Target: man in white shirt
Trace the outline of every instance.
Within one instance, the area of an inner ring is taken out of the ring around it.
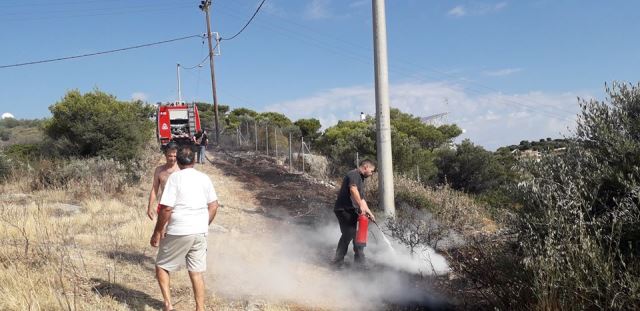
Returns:
[[[156,260],[156,274],[163,297],[165,310],[173,310],[170,295],[170,272],[179,270],[185,262],[192,283],[196,305],[196,310],[204,310],[205,285],[202,273],[206,270],[207,234],[209,225],[215,217],[218,206],[217,197],[211,179],[205,174],[194,169],[195,154],[190,147],[185,146],[179,149],[177,155],[177,162],[181,170],[169,175],[160,203],[161,207],[158,216],[154,232],[150,241],[151,246],[159,248]]]

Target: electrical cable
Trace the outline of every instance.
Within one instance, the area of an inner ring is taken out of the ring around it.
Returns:
[[[193,38],[202,38],[202,35],[192,35],[183,37],[171,39],[150,43],[117,49],[85,54],[65,57],[50,59],[21,63],[6,65],[1,65],[0,69],[38,64],[66,60],[106,54],[123,51],[145,47],[163,44],[183,40]]]
[[[196,65],[188,67],[182,67],[183,69],[188,70],[194,69],[201,66],[209,57],[208,53],[203,59],[203,60]],[[215,45],[212,50],[214,50],[218,47],[219,43],[219,40]]]
[[[202,66],[202,65],[209,57],[209,55],[206,55],[199,63],[193,66],[187,67],[181,67],[182,69],[187,70],[195,69],[196,68]]]
[[[231,40],[233,39],[242,33],[252,21],[255,17],[265,2],[267,0],[262,0],[262,1],[246,24],[244,25],[240,31],[231,37],[229,38],[222,38],[219,40]]]
[[[307,35],[303,32],[263,21],[260,22],[264,25],[290,38],[294,38],[314,45],[337,54],[350,57],[367,64],[372,64],[370,58],[364,56],[357,52],[352,52],[331,44],[327,41],[321,41],[313,38],[317,38],[318,36],[312,36]],[[507,98],[500,98],[497,103],[520,107],[535,113],[545,115],[556,120],[570,121],[566,116],[555,113],[556,110],[567,112],[567,110],[553,106],[539,103],[530,100],[524,101],[518,101]],[[458,80],[462,80],[458,76],[440,71],[435,69],[422,66],[406,61],[400,60],[402,67],[419,67],[433,73],[423,72],[418,74],[423,75],[427,75],[433,78],[442,78],[435,75],[446,76]],[[479,89],[483,89],[501,93],[499,90],[473,81],[464,80],[472,86],[467,85],[465,89],[473,93],[480,94],[485,94]],[[408,69],[404,70],[398,67],[392,68],[388,71],[399,73],[406,76],[410,76]],[[319,36],[324,39],[328,37],[355,47],[356,45],[333,36]],[[312,30],[302,25],[286,20],[284,22],[294,25],[296,29],[306,28]],[[228,9],[225,13],[239,18],[239,14],[230,13]],[[542,109],[538,106],[544,106],[548,109]],[[369,47],[366,50],[372,51]],[[284,32],[290,33],[288,36]]]

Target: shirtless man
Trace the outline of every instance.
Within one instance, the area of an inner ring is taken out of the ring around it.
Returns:
[[[165,146],[164,151],[166,162],[165,164],[157,167],[154,172],[152,188],[151,188],[147,210],[147,214],[150,219],[153,220],[159,209],[154,205],[157,199],[161,198],[165,185],[170,175],[175,172],[180,170],[177,164],[176,158],[178,146],[175,143],[171,142]]]

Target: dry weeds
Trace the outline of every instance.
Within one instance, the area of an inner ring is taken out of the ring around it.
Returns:
[[[148,242],[154,223],[147,218],[145,211],[151,176],[146,174],[139,185],[124,187],[116,193],[105,195],[96,190],[79,192],[80,186],[65,185],[58,187],[33,190],[33,174],[26,174],[14,177],[9,183],[0,184],[0,292],[0,310],[160,310],[162,300],[154,275],[154,261],[156,250],[149,246]],[[238,232],[246,228],[259,232],[267,232],[267,224],[240,215],[247,212],[258,211],[255,199],[245,185],[223,174],[210,165],[197,167],[212,176],[222,204],[226,206],[220,210],[219,223]],[[213,277],[207,284],[209,292],[207,303],[210,310],[295,310],[310,309],[285,301],[248,300],[242,297],[232,299],[218,295],[216,287],[221,286]],[[172,292],[176,309],[190,309],[194,308],[190,283],[185,270],[172,275]],[[157,154],[152,162],[162,164],[162,157]]]

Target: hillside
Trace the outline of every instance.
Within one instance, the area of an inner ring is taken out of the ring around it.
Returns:
[[[43,139],[44,135],[38,125],[26,124],[22,124],[10,127],[8,127],[4,124],[2,124],[7,122],[0,122],[0,148],[11,145],[16,144],[29,144],[38,142]]]
[[[328,265],[340,232],[330,210],[335,190],[304,176],[289,174],[270,163],[269,159],[243,154],[209,153],[210,163],[196,167],[212,177],[222,205],[215,222],[210,228],[207,281],[207,305],[210,310],[322,310],[348,309],[371,310],[383,309],[400,310],[442,305],[442,300],[430,289],[432,280],[376,263],[372,270],[364,272],[356,270],[336,271]],[[75,193],[54,190],[28,191],[28,184],[2,185],[2,211],[0,221],[3,239],[0,259],[5,267],[0,273],[1,293],[5,298],[0,303],[0,309],[28,309],[35,306],[42,309],[149,310],[160,308],[162,299],[153,274],[155,250],[147,244],[154,224],[145,216],[145,211],[150,175],[142,183],[113,197],[81,196]],[[172,291],[176,308],[193,309],[190,285],[186,271],[173,274]],[[367,252],[376,253],[376,246],[373,240]]]

